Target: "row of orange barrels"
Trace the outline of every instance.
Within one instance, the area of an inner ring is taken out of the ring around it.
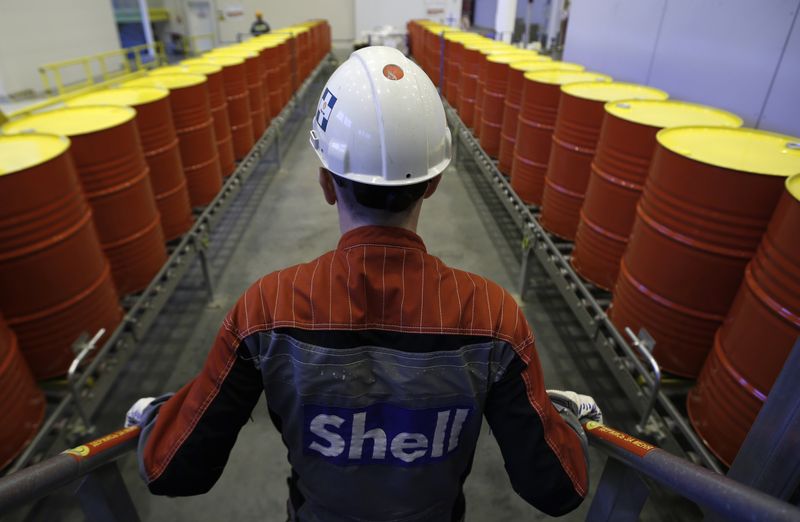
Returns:
[[[70,346],[82,332],[113,331],[124,317],[119,297],[144,290],[168,258],[165,242],[183,236],[193,225],[192,208],[205,206],[217,196],[223,182],[289,101],[293,93],[330,51],[330,29],[327,22],[317,21],[278,30],[233,46],[214,49],[203,56],[165,67],[115,87],[71,98],[64,107],[15,119],[0,128],[0,322],[0,469],[12,460],[34,435],[44,416],[44,398],[34,381],[64,375],[74,355]]]
[[[686,402],[691,423],[708,447],[724,462],[730,465],[800,332],[800,177],[791,175],[800,173],[800,138],[745,128],[738,116],[715,108],[668,99],[667,93],[653,87],[613,81],[608,75],[587,71],[579,64],[558,62],[544,56],[430,22],[416,20],[408,23],[411,52],[480,142],[523,201],[540,207],[540,225],[555,236],[576,242],[570,262],[577,273],[596,286],[613,291],[609,317],[618,328],[647,329],[657,342],[653,353],[664,370],[697,381]]]

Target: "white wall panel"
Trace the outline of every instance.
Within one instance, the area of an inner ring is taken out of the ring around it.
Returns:
[[[215,0],[218,13],[222,15],[222,19],[218,23],[220,36],[223,41],[235,41],[236,33],[249,33],[250,27],[254,19],[254,13],[258,10],[264,14],[264,19],[274,28],[292,25],[312,19],[327,19],[331,25],[333,40],[345,40],[349,43],[354,37],[354,0]],[[224,13],[228,7],[241,7],[245,12],[244,16],[225,17]]]
[[[355,35],[359,39],[363,32],[372,30],[377,27],[390,25],[403,32],[406,30],[406,24],[410,19],[426,18],[453,25],[459,24],[462,4],[462,0],[355,0]]]
[[[0,5],[0,76],[5,92],[0,95],[14,93],[28,89],[40,91],[42,87],[37,68],[46,63],[70,59],[92,54],[119,49],[119,38],[110,0],[1,0]],[[65,70],[65,81],[76,80],[82,70]]]
[[[767,95],[770,83],[777,66],[798,5],[798,0],[668,0],[660,37],[656,49],[649,83],[665,90],[673,97],[709,104],[735,112],[744,118],[746,125],[755,125]]]
[[[589,69],[609,74],[617,80],[647,84],[648,72],[658,36],[660,22],[667,0],[572,0],[571,5],[563,60],[583,64]]]
[[[795,14],[794,24],[781,62],[776,75],[774,83],[759,122],[760,127],[800,137],[800,16]]]

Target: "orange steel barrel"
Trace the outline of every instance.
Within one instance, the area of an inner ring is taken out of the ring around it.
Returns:
[[[43,394],[36,384],[29,369],[19,351],[15,334],[11,331],[0,315],[0,411],[2,411],[2,422],[0,422],[0,470],[9,465],[18,454],[31,442],[43,420],[45,409],[45,402]]]
[[[254,145],[255,139],[252,120],[250,114],[250,97],[247,85],[245,63],[242,58],[228,55],[204,55],[202,60],[222,66],[225,92],[228,105],[228,112],[231,128],[235,158],[240,161],[248,154]]]
[[[607,103],[603,122],[580,215],[571,262],[577,273],[600,288],[610,290],[616,281],[621,258],[627,245],[636,212],[636,207],[643,188],[656,144],[656,134],[661,128],[693,125],[739,127],[742,122],[741,118],[725,111],[705,106],[670,100],[628,100]]]
[[[282,108],[282,94],[281,90],[282,84],[279,74],[281,65],[279,51],[279,42],[272,40],[253,40],[241,44],[240,47],[254,50],[258,52],[261,60],[263,74],[262,77],[262,86],[265,90],[264,108],[269,121],[279,114]]]
[[[184,172],[187,181],[191,205],[196,206],[208,205],[216,196],[222,187],[222,174],[214,129],[214,123],[210,112],[209,93],[205,76],[190,74],[179,74],[169,75],[165,74],[137,79],[126,83],[122,86],[153,86],[169,89],[173,118],[178,136]]]
[[[628,247],[623,257],[609,315],[618,328],[647,329],[656,342],[653,354],[665,370],[681,376],[696,377],[741,283],[745,267],[754,254],[782,192],[784,178],[800,170],[800,152],[789,147],[797,138],[755,130],[718,127],[679,127],[660,131],[657,135],[658,144],[637,212]]]
[[[496,54],[488,56],[486,62],[486,78],[482,100],[480,128],[480,146],[491,158],[496,158],[499,153],[501,131],[503,122],[504,107],[508,86],[509,65],[522,62],[538,55],[532,52],[514,52],[507,54]]]
[[[508,86],[505,97],[498,160],[498,170],[506,176],[510,175],[512,166],[519,114],[522,101],[523,89],[525,81],[524,76],[525,72],[549,70],[581,71],[585,68],[581,65],[567,62],[552,61],[548,56],[530,56],[525,61],[509,63],[509,71]]]
[[[690,420],[709,448],[726,464],[731,464],[772,387],[800,333],[800,213],[800,175],[787,179],[786,188],[756,254],[745,270],[744,280],[721,328],[716,332],[713,349],[706,361],[696,386],[688,396],[687,407]]]
[[[518,50],[508,45],[497,42],[492,42],[488,45],[484,45],[480,50],[480,55],[478,65],[478,73],[477,84],[475,94],[475,105],[471,129],[476,137],[480,138],[483,115],[483,104],[488,74],[488,56],[495,54],[511,54],[517,52]]]
[[[574,240],[594,155],[604,115],[604,104],[615,100],[640,99],[665,100],[669,95],[661,90],[636,84],[617,82],[589,82],[562,85],[558,114],[552,142],[542,201],[541,224],[549,232],[570,241]]]
[[[273,41],[279,42],[278,47],[278,55],[280,59],[279,76],[281,82],[282,94],[282,101],[280,105],[280,109],[286,106],[292,98],[293,93],[292,58],[293,38],[285,36],[283,36],[278,39]]]
[[[149,174],[135,122],[136,111],[130,107],[110,106],[88,106],[63,108],[30,116],[5,124],[2,129],[4,133],[41,132],[64,135],[71,138],[71,154],[75,162],[84,192],[91,206],[100,242],[111,264],[112,275],[117,289],[121,295],[144,290],[166,260],[164,237]]]
[[[463,58],[464,44],[470,42],[481,41],[483,37],[474,33],[468,33],[452,31],[444,34],[445,44],[445,80],[442,91],[447,100],[452,106],[456,105],[458,97],[458,91],[461,74],[461,69]]]
[[[123,318],[107,258],[103,253],[89,206],[84,195],[70,151],[70,141],[66,137],[42,134],[0,135],[0,289],[0,308],[8,324],[17,334],[21,351],[37,380],[63,375],[74,357],[71,346],[83,331],[93,334],[102,328],[112,332]]]
[[[572,83],[596,81],[611,81],[611,77],[599,73],[583,71],[574,71],[545,70],[524,73],[523,99],[518,120],[518,124],[511,178],[511,186],[526,204],[540,205],[544,188],[544,181],[550,154],[552,135],[555,126],[561,93],[560,86]]]
[[[268,122],[264,107],[264,101],[269,107],[269,92],[267,87],[262,84],[263,66],[259,53],[252,50],[229,47],[215,49],[207,54],[207,56],[223,55],[241,58],[245,60],[246,81],[250,104],[250,114],[255,141],[259,139],[263,134]]]
[[[298,45],[298,71],[300,76],[299,83],[301,83],[308,77],[311,70],[310,41],[310,34],[308,29],[304,28],[299,28],[294,30],[294,33],[297,39]]]
[[[461,77],[458,92],[458,97],[456,107],[462,122],[468,127],[472,127],[474,120],[474,113],[476,102],[479,68],[482,58],[482,54],[480,48],[486,45],[484,41],[465,43],[461,70]]]
[[[206,76],[209,93],[209,101],[211,113],[214,123],[214,131],[222,174],[226,177],[233,173],[236,167],[228,108],[224,87],[223,75],[221,66],[203,61],[200,58],[182,61],[180,65],[157,68],[149,74],[153,75],[181,73],[182,74],[198,74]]]
[[[184,173],[169,101],[169,90],[149,87],[138,87],[101,90],[77,97],[67,102],[68,106],[107,105],[129,106],[136,109],[136,125],[142,147],[149,169],[150,178],[165,238],[170,241],[180,236],[191,228],[193,219],[186,179]]]

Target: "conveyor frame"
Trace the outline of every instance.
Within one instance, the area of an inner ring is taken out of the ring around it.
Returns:
[[[648,369],[639,357],[655,362],[648,354],[652,346],[645,331],[635,335],[629,331],[630,344],[623,336],[606,315],[602,305],[609,303],[609,294],[585,282],[575,272],[567,259],[573,247],[571,243],[559,240],[544,230],[537,219],[536,208],[527,206],[514,191],[506,177],[498,170],[494,161],[487,155],[469,129],[461,120],[453,107],[443,100],[447,119],[454,136],[454,152],[468,154],[492,187],[522,235],[519,294],[523,300],[530,276],[531,254],[535,255],[556,286],[585,332],[592,341],[608,369],[642,419],[637,426],[641,435],[650,437],[670,452],[684,456],[722,474],[723,469],[718,460],[709,452],[683,415],[665,392],[660,389],[660,370],[656,365]]]
[[[85,424],[93,418],[110,391],[117,376],[136,350],[136,346],[144,337],[196,258],[199,259],[209,296],[213,300],[213,280],[205,253],[209,247],[209,235],[247,180],[270,151],[274,154],[269,160],[275,167],[280,165],[283,153],[288,146],[288,140],[280,140],[284,134],[294,135],[307,112],[309,97],[316,99],[318,91],[310,89],[330,68],[334,57],[329,53],[312,72],[279,115],[275,117],[248,154],[226,180],[218,195],[209,205],[200,209],[192,228],[171,247],[168,260],[143,292],[125,297],[122,302],[125,312],[122,322],[106,339],[91,362],[55,390],[47,390],[48,402],[57,401],[54,406],[49,404],[46,418],[33,440],[11,466],[4,470],[4,475],[11,474],[48,455],[52,449],[72,446],[79,439],[91,434],[93,428]],[[81,360],[92,347],[87,343],[77,343],[78,356]]]

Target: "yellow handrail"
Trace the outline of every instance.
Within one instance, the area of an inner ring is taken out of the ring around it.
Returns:
[[[55,105],[61,104],[72,98],[86,94],[90,92],[103,89],[144,75],[148,69],[142,69],[137,71],[133,71],[122,75],[117,75],[104,81],[89,84],[77,89],[54,96],[48,98],[16,110],[7,114],[0,113],[0,124],[8,120],[31,114]]]
[[[149,62],[142,62],[142,54],[150,51],[150,46],[146,44],[110,51],[95,54],[73,59],[45,64],[38,68],[45,92],[61,95],[74,90],[83,89],[96,83],[96,76],[100,77],[102,82],[133,72],[154,68],[167,63],[166,55],[163,44],[155,41],[154,48],[154,59]],[[75,83],[65,84],[62,74],[64,67],[82,66],[84,79]],[[121,68],[114,70],[110,69],[107,60],[113,58],[119,58],[121,63]],[[132,54],[133,65],[130,63]],[[98,69],[95,75],[95,65]]]

